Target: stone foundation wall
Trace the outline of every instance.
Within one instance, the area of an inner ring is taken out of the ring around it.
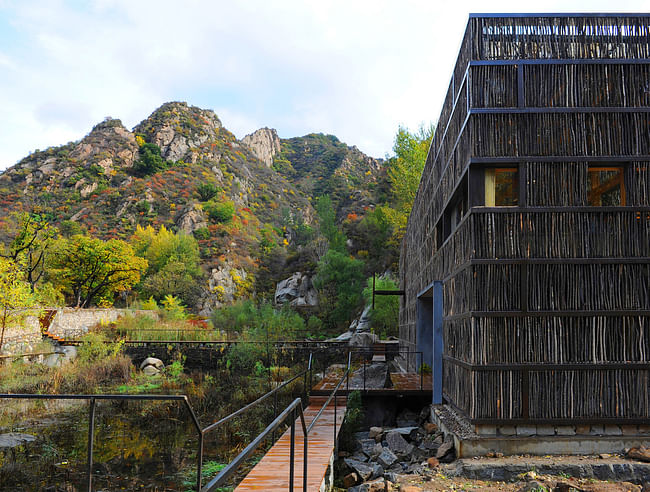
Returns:
[[[600,425],[554,425],[550,424],[538,425],[475,425],[474,429],[477,434],[482,437],[534,437],[538,436],[542,437],[559,436],[606,436],[610,437],[617,436],[633,436],[646,435],[650,437],[650,425],[618,425],[614,424]]]
[[[157,313],[150,311],[108,308],[104,309],[84,309],[62,308],[57,310],[57,313],[49,327],[49,332],[65,339],[77,339],[87,333],[90,328],[98,324],[108,324],[127,314],[145,314],[152,317],[157,318]]]
[[[35,345],[39,343],[42,339],[39,322],[37,316],[28,316],[20,325],[8,327],[5,332],[4,341],[2,347],[0,347],[0,354],[5,355],[11,355],[20,354],[31,351]]]

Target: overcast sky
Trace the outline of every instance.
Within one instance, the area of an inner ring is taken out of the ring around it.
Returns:
[[[76,0],[0,0],[0,170],[12,165],[31,151],[80,139],[97,123],[107,116],[119,118],[130,129],[164,102],[175,100],[214,110],[227,128],[239,138],[263,126],[274,127],[283,138],[315,132],[329,133],[373,156],[382,157],[391,152],[393,138],[399,124],[415,129],[419,124],[437,121],[469,12],[573,12],[596,11],[649,11],[650,0],[514,2],[374,0],[370,1],[196,0]]]

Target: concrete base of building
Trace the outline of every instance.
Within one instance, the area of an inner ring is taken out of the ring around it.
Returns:
[[[582,455],[621,454],[633,447],[647,446],[650,439],[647,426],[631,426],[623,425],[591,426],[515,425],[474,425],[447,405],[433,405],[431,409],[431,419],[446,433],[451,434],[454,438],[455,447],[458,458],[481,456],[489,456],[500,453],[505,456],[526,454],[535,455]]]

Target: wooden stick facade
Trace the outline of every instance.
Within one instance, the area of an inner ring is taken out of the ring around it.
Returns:
[[[443,324],[443,389],[446,400],[474,423],[548,422],[645,423],[650,417],[650,15],[630,14],[480,15],[470,17],[402,244],[400,263],[401,288],[405,291],[400,312],[400,337],[405,349],[420,350],[430,341],[418,337],[418,296],[434,281],[444,281]]]

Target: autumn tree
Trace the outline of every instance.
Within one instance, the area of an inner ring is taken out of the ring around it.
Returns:
[[[141,290],[145,297],[152,296],[158,300],[162,300],[166,295],[177,296],[187,304],[194,304],[200,293],[202,271],[200,267],[200,258],[198,244],[194,237],[182,232],[174,233],[163,226],[157,231],[150,226],[143,228],[139,225],[131,240],[136,254],[146,259],[148,263],[148,268],[142,280]]]
[[[11,261],[24,272],[25,279],[29,284],[32,292],[34,292],[36,283],[43,277],[46,255],[53,239],[55,230],[41,215],[24,212],[18,212],[10,214],[0,229],[0,240],[3,244],[0,256]]]
[[[0,352],[4,343],[5,332],[8,327],[22,321],[27,315],[36,313],[34,307],[36,303],[36,299],[30,287],[30,284],[24,280],[24,274],[16,263],[11,259],[0,257]]]
[[[72,304],[78,307],[87,307],[95,303],[112,304],[116,294],[130,290],[140,279],[147,267],[147,260],[136,256],[131,245],[122,240],[114,239],[106,241],[86,236],[77,235],[70,238],[60,238],[55,243],[49,264],[51,277],[61,286]]]
[[[396,135],[393,150],[396,154],[387,163],[388,168],[387,172],[390,184],[391,206],[382,208],[385,214],[391,222],[395,231],[394,238],[397,242],[401,241],[405,231],[408,218],[414,201],[426,160],[429,148],[435,129],[434,125],[426,126],[422,125],[413,133],[406,128],[400,126]]]

